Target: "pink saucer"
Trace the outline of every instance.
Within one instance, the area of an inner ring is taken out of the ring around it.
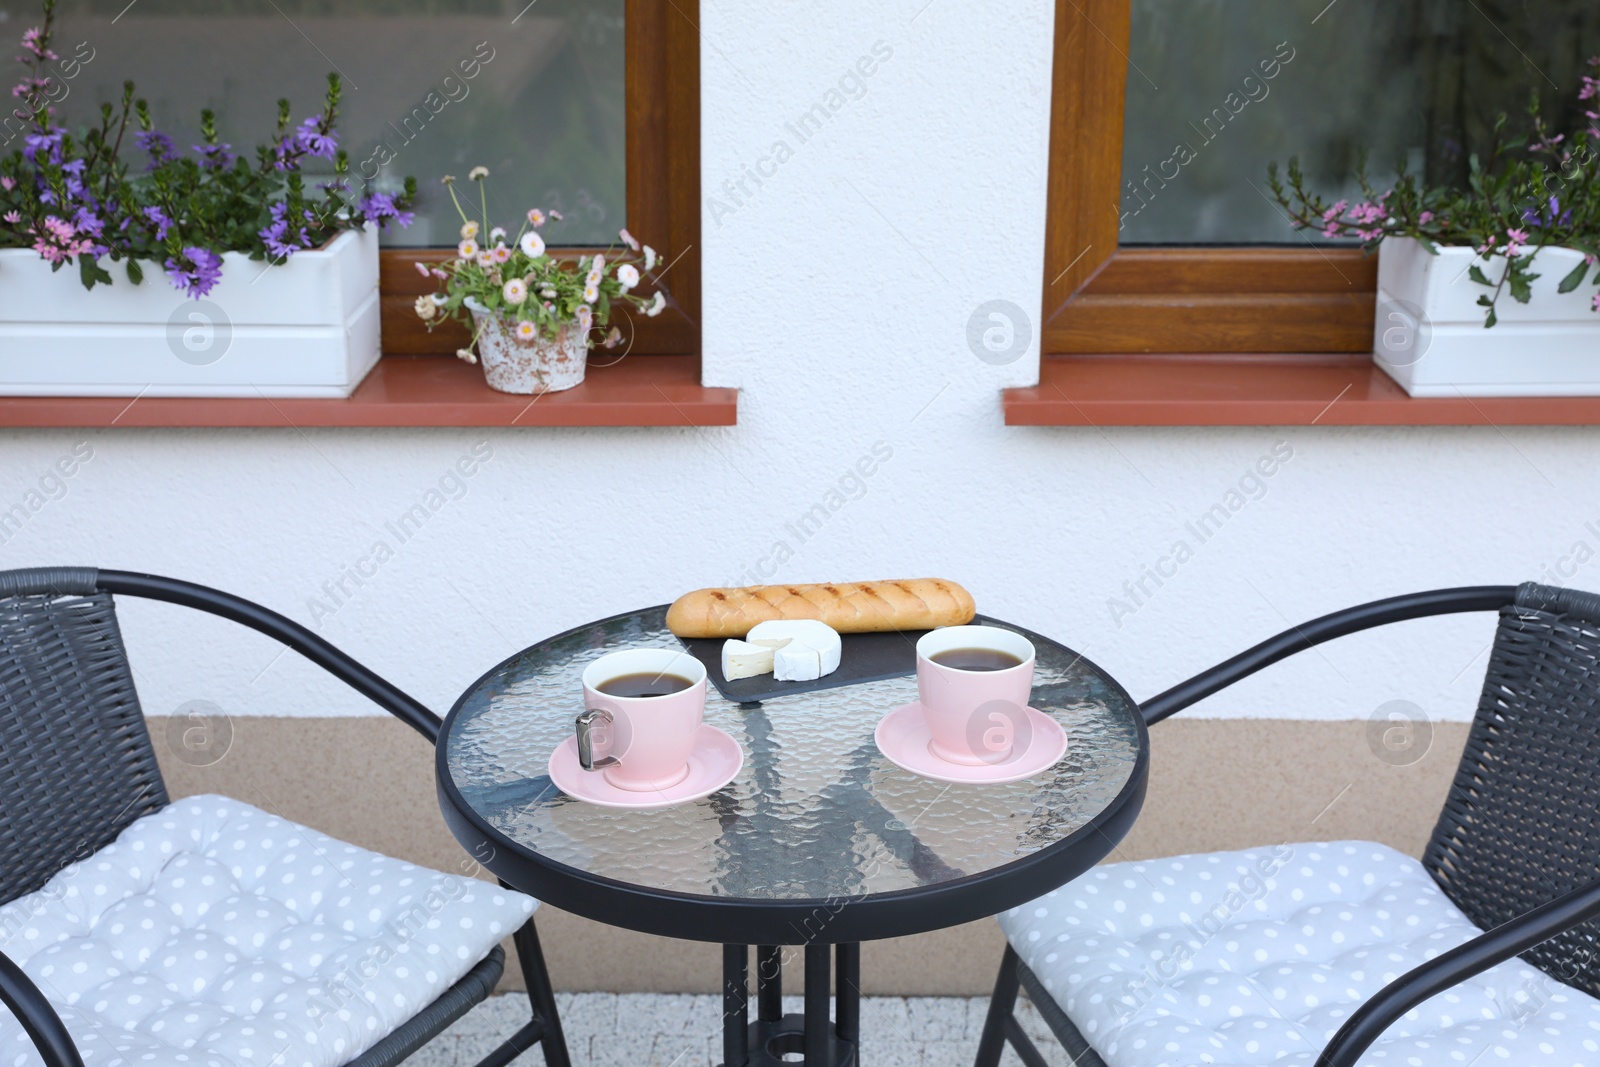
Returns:
[[[1015,750],[1002,762],[971,766],[954,763],[933,754],[929,747],[931,736],[919,701],[898,708],[883,717],[875,731],[875,740],[883,755],[898,766],[915,774],[938,781],[957,784],[1001,784],[1019,781],[1041,773],[1056,764],[1065,753],[1068,742],[1065,732],[1053,718],[1031,707],[1026,708],[1027,720],[1032,728],[1028,739],[1020,750]]]
[[[717,727],[701,723],[694,748],[688,758],[689,772],[681,782],[663,789],[644,791],[623,789],[608,782],[600,771],[584,771],[578,763],[576,736],[568,736],[553,752],[548,765],[549,776],[556,786],[573,798],[604,807],[627,809],[652,809],[698,800],[715,792],[733,780],[743,767],[743,753],[736,740]]]

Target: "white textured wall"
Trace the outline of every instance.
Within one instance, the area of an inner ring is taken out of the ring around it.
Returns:
[[[1297,620],[1364,599],[1436,585],[1520,581],[1600,550],[1596,433],[1579,429],[1039,429],[1002,426],[998,389],[1036,373],[1036,346],[1005,367],[979,361],[967,344],[967,319],[981,302],[1009,299],[1037,319],[1041,276],[1051,3],[1007,0],[973,10],[952,0],[761,6],[702,3],[705,191],[705,325],[707,382],[741,387],[739,426],[712,430],[8,431],[0,435],[0,509],[43,502],[0,547],[0,566],[84,562],[184,576],[255,598],[309,624],[442,712],[473,677],[516,648],[580,622],[756,572],[782,581],[944,575],[968,584],[983,610],[1076,644],[1143,697]],[[1363,718],[1388,699],[1408,698],[1439,717],[1466,717],[1481,673],[1489,619],[1413,623],[1311,652],[1196,709],[1203,714]],[[234,714],[362,714],[373,710],[267,640],[175,608],[127,602],[122,611],[147,711],[166,714],[189,699],[212,699]],[[893,53],[805,144],[784,129],[880,43]],[[1292,451],[1204,544],[1184,525],[1227,495],[1275,447]],[[387,526],[443,480],[454,494],[403,544]],[[771,155],[779,139],[793,152],[735,205],[720,187]],[[1137,597],[1125,590],[1183,539],[1193,554]],[[94,455],[36,499],[41,477],[81,441]],[[321,588],[358,564],[371,574],[339,604]],[[827,519],[802,541],[788,525],[830,502]],[[1600,588],[1600,564],[1544,576]],[[450,472],[475,449],[492,453],[456,484]],[[892,454],[851,475],[874,447]]]

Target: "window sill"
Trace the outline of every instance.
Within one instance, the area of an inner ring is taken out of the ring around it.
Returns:
[[[1005,424],[1016,426],[1472,425],[1600,425],[1600,397],[1412,398],[1372,363],[1370,355],[1071,356],[1047,357],[1042,362],[1039,386],[1003,391]]]
[[[536,398],[495,392],[484,383],[481,368],[449,356],[385,356],[348,399],[95,397],[0,397],[0,427],[282,427],[603,426],[728,426],[736,423],[737,389],[701,387],[699,357],[634,355],[612,366],[591,368],[583,385]]]

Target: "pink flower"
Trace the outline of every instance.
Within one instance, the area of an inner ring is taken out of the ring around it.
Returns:
[[[21,219],[21,214],[17,211],[13,210],[6,213],[3,217],[6,222],[14,225],[20,223]]]
[[[1519,229],[1507,229],[1507,256],[1514,257],[1520,255],[1528,242],[1529,236],[1525,230]]]
[[[8,176],[0,176],[0,188],[9,191],[13,190],[16,185],[16,180]]]
[[[421,262],[413,262],[419,274],[425,278],[430,276],[430,270],[428,266]]]
[[[546,219],[545,213],[536,207],[527,211],[527,217],[529,224],[535,227],[541,226],[545,223]]]
[[[1432,221],[1435,216],[1433,212],[1429,211],[1423,211],[1418,218],[1419,225],[1425,225]]]
[[[633,251],[638,252],[641,246],[637,239],[625,228],[619,230],[619,235],[622,241]]]
[[[1323,214],[1323,219],[1325,223],[1330,223],[1342,215],[1348,206],[1347,201],[1341,199],[1329,208]]]
[[[59,58],[55,53],[42,45],[43,29],[38,26],[24,31],[21,42],[22,46],[41,60],[52,61]]]

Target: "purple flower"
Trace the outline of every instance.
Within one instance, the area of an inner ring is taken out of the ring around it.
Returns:
[[[135,139],[139,148],[149,153],[151,157],[151,170],[162,162],[171,158],[174,152],[174,146],[170,137],[159,131],[152,130],[138,132]]]
[[[299,250],[310,246],[310,239],[305,228],[301,227],[291,235],[289,224],[286,220],[281,220],[257,232],[271,255],[276,258],[286,259]]]
[[[237,158],[236,154],[231,152],[231,144],[226,143],[218,144],[201,144],[192,146],[193,150],[200,158],[202,165],[215,170],[225,170],[231,168]]]
[[[40,151],[47,151],[49,162],[60,165],[61,161],[61,143],[65,132],[61,130],[55,130],[47,133],[28,133],[24,135],[24,156],[30,161],[37,162],[37,156]]]
[[[169,230],[174,224],[170,217],[158,206],[148,206],[142,209],[142,213],[147,220],[156,226],[156,240],[164,241]]]
[[[376,193],[365,198],[360,205],[360,210],[368,223],[377,224],[381,228],[391,219],[401,228],[409,226],[414,220],[414,213],[399,210],[392,194]]]
[[[335,158],[337,147],[337,134],[332,130],[323,131],[320,116],[305,119],[292,138],[295,144],[302,152],[314,156],[330,159]]]
[[[207,249],[199,247],[186,247],[180,257],[169,257],[164,264],[167,276],[175,288],[186,291],[189,296],[196,299],[207,294],[220,279],[222,261],[219,255]]]
[[[1532,208],[1525,208],[1522,214],[1522,219],[1525,224],[1537,228],[1542,228],[1550,226],[1565,226],[1571,223],[1571,210],[1562,211],[1557,196],[1551,196],[1546,210],[1542,213]]]

